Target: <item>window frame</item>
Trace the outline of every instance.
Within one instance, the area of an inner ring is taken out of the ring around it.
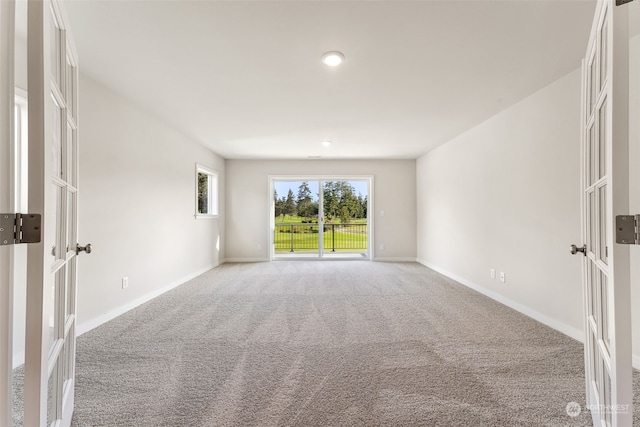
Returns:
[[[219,173],[215,170],[198,163],[196,163],[195,174],[195,219],[214,219],[219,218]],[[200,174],[206,174],[208,177],[208,199],[207,203],[208,209],[207,208],[208,213],[199,213],[199,202],[200,198],[199,189],[199,180]]]

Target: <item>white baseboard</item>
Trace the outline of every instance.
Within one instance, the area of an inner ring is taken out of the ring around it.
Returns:
[[[505,297],[493,291],[487,289],[457,275],[429,263],[423,260],[418,259],[417,262],[472,289],[502,304],[511,308],[548,326],[578,341],[584,343],[584,335],[583,331],[578,329],[545,315],[522,304]]]
[[[77,337],[125,313],[130,310],[143,304],[153,299],[166,292],[171,290],[204,273],[220,265],[222,263],[218,262],[190,274],[189,275],[175,281],[164,287],[144,295],[117,308],[84,322],[78,324],[77,329]]]
[[[223,261],[226,263],[245,263],[264,262],[268,262],[271,260],[268,258],[228,258]],[[381,262],[416,262],[416,258],[406,257],[375,257],[372,261]],[[320,257],[312,258],[301,257],[297,258],[292,256],[285,256],[287,257],[278,258],[278,260],[307,260],[311,261],[320,260],[334,260],[330,258],[318,258]],[[359,258],[344,258],[344,260],[348,260],[352,259],[361,260],[359,259],[365,260],[365,258]],[[336,258],[336,260],[340,260],[340,258]]]
[[[416,262],[416,258],[406,257],[374,257],[373,261],[378,262]]]
[[[245,263],[264,262],[269,262],[269,258],[226,258],[224,263]]]

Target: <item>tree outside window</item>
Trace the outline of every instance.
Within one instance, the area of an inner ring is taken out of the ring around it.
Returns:
[[[201,165],[197,165],[196,179],[197,183],[196,196],[196,217],[214,217],[218,215],[218,173]]]

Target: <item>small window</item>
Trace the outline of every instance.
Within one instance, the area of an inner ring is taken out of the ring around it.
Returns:
[[[219,213],[218,210],[218,173],[201,165],[196,165],[196,217],[217,217]]]

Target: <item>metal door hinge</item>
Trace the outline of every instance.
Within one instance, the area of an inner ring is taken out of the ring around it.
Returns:
[[[616,243],[625,244],[640,245],[640,214],[636,215],[622,215],[616,216]]]
[[[41,214],[24,214],[2,213],[0,216],[0,246],[27,243],[39,243],[41,240]]]

